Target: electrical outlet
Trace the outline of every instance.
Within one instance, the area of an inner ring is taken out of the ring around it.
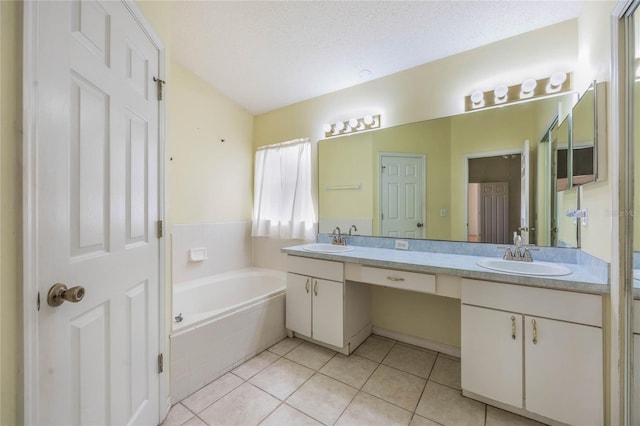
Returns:
[[[408,250],[409,246],[409,242],[405,240],[395,240],[395,248],[397,249],[404,250]]]

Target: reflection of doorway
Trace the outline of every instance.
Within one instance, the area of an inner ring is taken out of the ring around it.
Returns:
[[[424,238],[426,234],[424,214],[425,208],[425,189],[424,169],[425,159],[423,155],[409,154],[384,153],[380,155],[380,209],[381,213],[380,228],[380,236],[407,238]]]
[[[467,237],[469,241],[503,244],[512,242],[510,236],[520,227],[521,203],[521,153],[509,153],[495,156],[472,158],[468,158],[467,175],[468,180],[467,195]]]
[[[494,182],[490,183],[470,183],[468,189],[469,199],[468,208],[469,214],[468,241],[494,243],[504,244],[509,242],[509,186],[508,182]]]

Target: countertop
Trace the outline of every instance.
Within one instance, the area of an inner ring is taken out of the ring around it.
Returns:
[[[291,255],[356,264],[426,273],[451,275],[470,278],[487,280],[552,289],[599,294],[605,294],[610,292],[610,288],[607,282],[603,281],[579,265],[570,263],[556,263],[570,269],[573,273],[563,276],[533,276],[514,274],[489,270],[477,265],[477,261],[488,257],[417,251],[412,251],[358,246],[354,246],[354,251],[338,253],[323,253],[304,250],[305,244],[281,249],[282,252]]]

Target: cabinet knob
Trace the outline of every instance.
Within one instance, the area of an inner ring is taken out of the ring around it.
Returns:
[[[512,339],[515,340],[516,338],[516,320],[515,316],[511,316],[512,326]]]
[[[308,279],[306,280],[305,289],[307,294],[309,293],[310,287],[309,289],[310,279]]]
[[[533,330],[532,329],[533,338],[532,340],[534,344],[537,344],[538,340],[537,335],[537,327],[536,320],[532,318],[532,322]]]
[[[318,291],[317,286],[318,288],[318,284],[317,280],[314,280],[314,295],[316,296],[318,295]]]

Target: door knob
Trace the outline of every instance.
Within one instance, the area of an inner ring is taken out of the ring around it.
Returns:
[[[417,225],[415,225],[419,228],[422,228],[424,226],[423,223],[417,223]]]
[[[76,286],[71,288],[67,288],[66,284],[56,283],[50,289],[48,293],[47,300],[48,304],[53,307],[56,307],[67,301],[74,303],[80,302],[83,298],[85,293],[84,287],[80,286]]]

